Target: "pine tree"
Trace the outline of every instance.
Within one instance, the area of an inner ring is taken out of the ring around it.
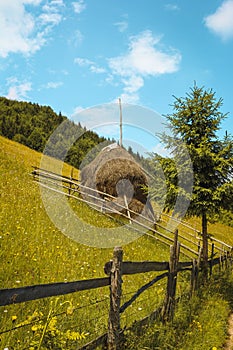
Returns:
[[[233,190],[232,174],[233,166],[233,141],[231,136],[227,134],[223,140],[220,140],[217,133],[220,129],[220,125],[222,121],[227,115],[222,113],[220,109],[223,103],[222,98],[216,99],[215,93],[211,89],[207,91],[203,87],[199,88],[195,83],[189,94],[188,92],[184,98],[178,98],[174,96],[173,113],[166,116],[172,131],[174,138],[164,135],[161,138],[168,148],[174,149],[178,139],[181,139],[185,144],[193,164],[193,188],[191,200],[187,213],[191,216],[196,216],[201,217],[202,223],[203,255],[203,261],[205,273],[207,277],[208,255],[208,233],[207,231],[208,221],[222,209],[233,210],[232,200]],[[174,203],[174,196],[170,194],[166,203],[166,206],[171,208]],[[174,180],[173,185],[168,188],[177,194],[177,186],[174,186]],[[165,174],[170,172],[166,166],[166,162],[162,162]],[[173,175],[170,174],[170,178],[169,182],[172,183],[171,179],[176,177],[173,170]],[[167,162],[168,166],[172,162]]]

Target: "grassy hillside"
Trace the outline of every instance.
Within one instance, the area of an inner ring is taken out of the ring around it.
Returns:
[[[0,274],[1,288],[11,288],[36,284],[78,280],[99,277],[104,277],[103,266],[112,256],[112,249],[105,249],[89,247],[73,241],[61,233],[52,223],[46,213],[41,199],[39,186],[30,174],[33,165],[39,166],[41,154],[13,141],[0,137],[0,184],[1,190],[0,233]],[[19,349],[77,349],[78,345],[83,344],[101,334],[105,331],[107,323],[109,299],[109,289],[107,287],[97,290],[75,293],[64,297],[50,298],[0,308],[1,317],[0,324],[0,348]],[[184,348],[181,343],[179,349],[188,349],[188,343],[193,344],[192,349],[199,349],[195,344],[196,339],[201,343],[201,335],[200,328],[195,328],[199,319],[197,305],[192,306],[185,302],[186,310],[183,305],[177,316],[176,325],[176,331],[158,325],[146,330],[139,338],[129,335],[128,344],[128,349],[146,349],[161,348],[163,343],[166,348],[177,349],[178,339],[184,337]],[[123,247],[125,260],[139,261],[146,260],[168,260],[169,249],[148,236],[144,236]],[[160,304],[163,298],[166,286],[164,281],[147,290],[122,316],[122,327],[130,325],[134,321],[147,315]],[[216,312],[222,312],[217,324],[219,328],[213,327],[213,332],[218,333],[221,327],[221,338],[219,342],[211,341],[212,346],[220,344],[225,335],[226,317],[229,310],[229,304],[222,299],[223,294],[218,281],[218,294],[211,299],[207,298],[207,302],[213,313],[212,321],[217,317]],[[83,204],[71,202],[77,213],[81,213],[81,218],[94,226],[107,227],[115,226],[113,222]],[[123,302],[129,299],[133,292],[153,278],[156,273],[149,273],[141,275],[124,276],[123,291]],[[232,228],[216,225],[211,228],[211,233],[232,244]],[[192,331],[179,333],[179,323],[186,316],[186,323],[193,325]],[[179,294],[185,292],[189,274],[179,278]],[[64,165],[63,170],[65,175],[69,175],[71,171],[70,166]],[[187,306],[196,314],[195,319],[187,310]],[[157,334],[161,332],[158,344],[153,337]],[[208,311],[202,318],[202,323],[207,322]],[[207,340],[205,349],[211,349]],[[78,176],[77,169],[73,176]],[[192,224],[199,225],[197,220]],[[200,335],[198,339],[196,332]]]
[[[1,288],[11,288],[35,284],[69,281],[99,277],[104,277],[103,266],[112,256],[112,249],[93,248],[79,244],[71,240],[61,233],[51,222],[44,209],[40,194],[39,186],[30,174],[33,165],[39,166],[41,154],[22,145],[4,138],[0,137],[0,181],[1,191],[0,234],[0,272]],[[1,308],[1,332],[11,329],[36,318],[46,318],[50,309],[56,313],[65,313],[56,320],[56,327],[63,333],[69,330],[88,333],[86,341],[103,332],[107,323],[108,295],[108,287],[97,291],[78,293],[64,297],[47,299],[10,306]],[[168,260],[168,249],[147,237],[142,237],[124,247],[124,258],[128,260]],[[0,334],[0,348],[8,347],[15,349],[23,349],[22,340],[25,344],[25,349],[40,339],[44,320],[36,324],[38,328],[31,326],[23,327],[13,331]],[[150,312],[152,306],[149,302],[150,296],[154,291],[152,287],[124,316],[127,323]],[[127,276],[124,280],[124,293],[132,292],[151,279],[154,274],[149,273],[145,275]],[[106,219],[86,206],[77,203],[84,219],[91,217],[93,221],[105,227],[113,225],[112,221]],[[161,285],[152,298],[156,306],[160,300],[159,291],[164,292]],[[67,349],[77,349],[77,341],[67,340]],[[64,174],[70,174],[71,169],[67,164],[64,168]],[[94,303],[94,307],[83,308],[82,307],[98,301],[99,309]],[[70,312],[74,308],[78,308],[78,312]],[[140,309],[140,315],[135,314]],[[68,307],[70,307],[68,314],[66,314]]]

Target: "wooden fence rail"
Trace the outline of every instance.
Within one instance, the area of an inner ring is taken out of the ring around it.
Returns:
[[[8,289],[4,289],[0,290],[0,306],[2,306],[19,303],[25,302],[38,299],[67,294],[76,292],[81,291],[94,289],[110,285],[109,278],[98,278],[96,279],[84,280],[65,283],[65,282],[60,283],[44,284],[24,287],[18,288]]]
[[[190,282],[190,297],[198,287],[198,277],[201,270],[201,261],[202,253],[200,248],[198,259],[187,262],[179,262],[179,252],[178,231],[176,230],[174,237],[174,242],[170,249],[170,262],[157,262],[147,261],[139,262],[123,261],[123,251],[121,247],[115,247],[113,255],[113,259],[105,264],[104,271],[108,277],[86,280],[64,283],[55,283],[0,290],[0,306],[19,303],[38,299],[60,295],[109,286],[110,290],[108,332],[96,339],[90,342],[79,350],[91,350],[95,349],[102,344],[110,350],[121,350],[121,345],[122,331],[120,325],[120,315],[146,290],[162,279],[167,279],[167,287],[163,305],[160,309],[159,315],[164,322],[170,321],[174,316],[176,300],[176,290],[178,274],[183,271],[190,271],[191,275]],[[163,272],[138,289],[130,299],[121,305],[122,276],[147,272]],[[214,257],[214,246],[213,244],[211,257],[208,266],[211,274],[214,266],[218,264],[221,270],[225,264],[226,267],[232,263],[232,250],[228,251],[222,256],[218,257]],[[152,314],[143,320],[144,323],[159,314],[157,309]]]
[[[78,179],[73,178],[72,170],[70,177],[61,175],[47,170],[36,167],[34,167],[32,174],[35,180],[39,180],[41,186],[56,192],[64,194],[67,196],[90,205],[97,210],[108,216],[110,215],[104,212],[104,209],[107,205],[109,214],[112,210],[116,213],[121,217],[129,220],[129,223],[135,225],[129,225],[131,229],[138,231],[141,229],[150,231],[155,236],[154,238],[164,244],[169,246],[173,242],[172,231],[158,222],[154,222],[150,219],[129,209],[127,205],[125,206],[119,203],[116,204],[116,198],[105,193],[82,185]],[[198,256],[201,238],[201,237],[197,235],[201,233],[189,225],[170,216],[169,218],[180,223],[182,225],[194,233],[187,232],[187,236],[180,234],[180,238],[184,241],[189,242],[189,246],[182,242],[180,244],[183,254],[189,257]],[[232,248],[228,244],[212,237],[211,239],[215,244],[215,249],[222,253]],[[113,208],[109,207],[108,203],[112,201],[117,205]],[[167,232],[165,234],[156,229],[156,225]],[[209,242],[209,253],[211,253],[211,242]],[[131,218],[136,215],[139,220]],[[122,213],[123,208],[127,214]],[[84,197],[79,195],[84,193]],[[151,234],[147,233],[148,235],[152,236]],[[192,245],[195,249],[191,248]]]

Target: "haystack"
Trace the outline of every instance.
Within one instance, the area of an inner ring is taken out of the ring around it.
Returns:
[[[135,213],[142,214],[154,221],[154,214],[151,205],[143,188],[148,186],[147,176],[141,167],[137,164],[132,156],[125,150],[116,144],[112,144],[112,145],[105,147],[96,157],[93,161],[82,169],[80,174],[81,178],[81,185],[86,186],[81,190],[83,197],[91,199],[93,203],[97,203],[97,198],[106,199],[104,206],[105,210],[112,212],[121,212],[127,215],[127,210],[122,207],[127,207],[134,212],[130,214],[132,218],[138,215],[134,214]],[[87,188],[98,190],[99,194],[97,194]],[[107,197],[103,194],[107,194],[113,197]]]

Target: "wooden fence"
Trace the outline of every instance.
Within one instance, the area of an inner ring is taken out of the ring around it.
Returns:
[[[147,230],[147,235],[168,246],[172,245],[173,239],[173,232],[167,228],[165,220],[161,219],[155,222],[141,214],[135,212],[131,210],[127,206],[117,203],[116,198],[110,195],[92,188],[87,187],[82,185],[78,179],[73,178],[72,171],[70,177],[60,175],[50,171],[36,167],[33,168],[32,174],[35,180],[39,181],[41,186],[53,191],[63,194],[78,201],[91,205],[92,208],[103,213],[104,215],[112,217],[109,213],[112,211],[111,206],[107,206],[109,202],[114,201],[114,213],[118,214],[120,219],[121,218],[129,220],[129,227],[134,230]],[[195,229],[187,223],[180,221],[174,217],[164,214],[164,217],[168,216],[169,220],[177,221],[182,226],[186,228],[186,234],[179,233],[180,241],[180,251],[189,258],[198,256],[201,243],[201,235],[199,231]],[[215,245],[215,249],[220,255],[232,248],[231,246],[222,241],[212,237],[209,241],[209,254],[211,254],[213,242]],[[108,207],[108,213],[104,210]],[[124,214],[122,211],[126,212],[128,214]],[[136,219],[132,218],[136,215]],[[133,223],[137,225],[130,225]]]
[[[179,262],[180,252],[180,244],[178,241],[178,229],[174,234],[174,239],[173,244],[170,248],[170,262],[153,262],[149,261],[139,262],[123,261],[123,251],[121,247],[115,247],[113,254],[113,259],[105,264],[104,271],[107,277],[73,282],[63,283],[44,284],[19,288],[7,289],[0,290],[0,306],[19,303],[38,299],[60,295],[109,286],[110,290],[108,327],[107,333],[83,346],[80,350],[90,350],[95,349],[100,345],[109,350],[121,350],[122,331],[120,325],[120,316],[143,292],[163,279],[167,279],[167,286],[163,304],[161,308],[155,311],[147,317],[140,321],[142,325],[158,316],[165,322],[170,321],[174,316],[176,301],[176,295],[177,277],[180,272],[185,271],[190,271],[190,297],[198,287],[199,275],[202,268],[201,250],[200,248],[198,258],[187,262]],[[162,273],[140,288],[128,301],[121,305],[122,287],[122,280],[124,275],[152,272],[153,271]],[[212,274],[212,270],[213,266],[218,264],[220,269],[224,266],[232,263],[232,249],[215,258],[214,244],[212,248],[211,256],[209,260],[209,274]]]

